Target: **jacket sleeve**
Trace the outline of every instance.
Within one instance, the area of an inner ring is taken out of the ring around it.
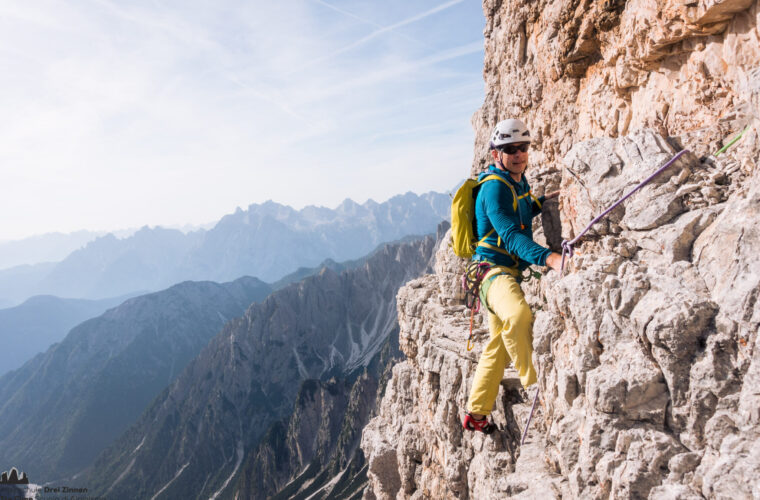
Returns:
[[[519,231],[518,215],[513,207],[513,198],[510,190],[500,182],[485,182],[482,187],[482,200],[486,214],[498,235],[503,241],[507,252],[516,255],[522,260],[535,265],[545,265],[546,258],[552,252],[548,249],[537,244],[529,237]]]
[[[542,211],[543,204],[545,201],[545,195],[540,197],[531,199],[531,205],[532,217],[539,215]]]

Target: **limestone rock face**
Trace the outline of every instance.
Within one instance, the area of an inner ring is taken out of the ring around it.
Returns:
[[[458,286],[464,264],[443,241],[436,251],[435,273],[409,282],[398,292],[399,344],[407,359],[395,366],[377,415],[363,431],[362,447],[368,460],[369,485],[364,498],[760,498],[760,305],[760,166],[760,50],[757,1],[543,1],[529,2],[486,0],[486,102],[474,118],[477,153],[472,173],[483,167],[487,139],[494,122],[510,115],[526,117],[535,138],[528,175],[535,193],[561,188],[558,208],[545,213],[535,240],[556,248],[558,240],[574,238],[596,217],[684,148],[690,150],[583,236],[563,274],[545,270],[542,278],[521,283],[534,315],[534,363],[538,372],[539,403],[524,445],[519,444],[535,390],[523,391],[511,368],[506,371],[492,415],[500,430],[490,436],[462,431],[461,421],[479,354],[488,330],[480,313],[473,319],[477,348],[465,351],[470,320]],[[710,155],[749,125],[742,139],[720,156]]]
[[[493,414],[501,431],[491,436],[463,432],[460,424],[482,341],[472,353],[464,348],[470,320],[457,287],[463,264],[444,242],[437,250],[436,273],[409,282],[398,294],[400,345],[407,359],[395,366],[377,417],[365,428],[362,446],[369,460],[369,498],[487,498],[557,496],[584,498],[690,498],[730,496],[757,497],[760,492],[760,390],[760,358],[758,348],[760,270],[755,257],[760,249],[760,169],[748,179],[746,193],[704,207],[690,208],[682,187],[700,183],[705,171],[714,167],[687,153],[583,239],[563,276],[549,271],[541,280],[522,284],[534,312],[534,362],[539,373],[540,404],[526,445],[518,445],[532,394],[525,394],[511,369],[506,372]],[[651,130],[625,137],[580,143],[567,154],[563,186],[577,176],[579,188],[572,210],[562,210],[563,231],[569,236],[598,209],[639,182],[676,152],[666,141]],[[488,335],[481,315],[476,315],[475,330],[479,339]]]
[[[488,139],[496,122],[511,116],[522,117],[530,127],[536,148],[531,153],[531,169],[551,178],[546,187],[553,190],[560,177],[551,175],[561,168],[561,160],[575,143],[596,137],[615,137],[648,127],[665,137],[682,137],[701,156],[719,149],[722,139],[742,129],[751,119],[747,92],[752,70],[760,64],[760,35],[757,30],[760,11],[757,0],[605,0],[483,0],[486,19],[484,76],[486,85],[485,103],[472,119],[476,131],[474,173],[486,165]]]

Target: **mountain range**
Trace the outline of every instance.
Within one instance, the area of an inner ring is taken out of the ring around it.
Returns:
[[[20,303],[31,296],[45,294],[71,298],[101,299],[142,291],[156,291],[186,280],[228,281],[243,276],[253,276],[271,283],[302,267],[314,267],[326,259],[341,261],[366,255],[380,244],[414,234],[420,235],[434,232],[438,223],[449,217],[450,201],[448,194],[430,192],[422,195],[407,193],[380,203],[370,200],[362,205],[347,199],[335,209],[311,206],[298,210],[269,201],[262,204],[254,204],[223,217],[213,228],[185,233],[172,229],[144,227],[129,237],[120,239],[111,234],[97,238],[59,262],[20,266],[0,271],[0,303],[7,305]]]
[[[0,241],[0,270],[18,266],[35,264],[45,262],[57,262],[62,260],[72,252],[84,246],[91,241],[105,234],[105,232],[85,231],[78,231],[66,234],[56,232],[33,236],[19,240],[9,241]]]
[[[248,277],[224,284],[208,282],[184,282],[163,291],[133,298],[95,318],[88,320],[71,330],[64,340],[27,362],[23,366],[0,377],[0,463],[9,463],[28,471],[33,478],[47,481],[71,475],[86,466],[139,416],[143,410],[183,369],[219,331],[226,322],[241,315],[251,303],[262,300],[272,289],[260,280]]]
[[[318,397],[337,412],[321,431],[317,420],[311,420],[311,430],[301,437],[301,443],[311,442],[310,450],[286,463],[294,464],[267,485],[268,491],[275,492],[301,473],[297,466],[314,461],[315,434],[346,437],[344,452],[335,454],[336,446],[321,449],[317,471],[333,461],[344,468],[358,445],[361,422],[357,420],[353,435],[341,433],[351,390],[363,376],[365,390],[375,399],[372,387],[379,384],[380,354],[392,339],[397,339],[396,292],[403,283],[429,270],[436,238],[430,236],[414,242],[384,245],[360,266],[338,273],[328,268],[272,293],[263,302],[253,304],[242,317],[229,321],[173,383],[156,398],[135,424],[104,452],[82,478],[93,492],[112,498],[188,497],[229,498],[235,491],[262,487],[245,479],[267,448],[260,441],[277,424],[287,426],[299,408],[316,407],[302,402]],[[325,399],[321,395],[331,387],[341,393]],[[369,405],[361,419],[366,421]]]
[[[152,463],[172,463],[188,452],[201,469],[219,472],[205,478],[204,495],[234,491],[273,495],[286,491],[356,494],[367,481],[363,454],[358,446],[362,428],[371,416],[380,390],[398,353],[395,291],[406,281],[430,269],[434,236],[382,245],[367,256],[340,264],[328,259],[318,268],[301,268],[271,286],[253,278],[242,278],[230,283],[184,282],[162,291],[133,298],[73,328],[62,341],[0,378],[0,461],[28,470],[37,482],[81,481],[113,498],[135,498],[167,486]],[[171,495],[197,488],[191,474],[171,483]],[[46,303],[70,305],[80,302],[37,296],[18,310]],[[257,472],[264,462],[280,471],[260,485]],[[198,424],[209,431],[212,443],[196,435]],[[290,451],[271,460],[273,447]],[[230,418],[238,420],[238,426],[226,426]],[[242,457],[238,463],[237,446],[242,443]],[[227,463],[227,454],[236,457],[234,464]],[[304,414],[314,421],[305,426]],[[282,436],[277,429],[290,429]]]

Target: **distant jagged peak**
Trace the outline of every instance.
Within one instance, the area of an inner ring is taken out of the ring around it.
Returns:
[[[345,198],[337,208],[337,210],[342,211],[354,210],[355,209],[362,206],[350,198]]]
[[[215,228],[238,224],[252,225],[256,221],[266,218],[290,225],[299,230],[308,228],[312,226],[337,222],[346,218],[370,216],[382,207],[391,207],[397,209],[403,209],[419,203],[436,207],[448,198],[445,194],[432,191],[420,194],[409,191],[391,197],[383,202],[378,202],[372,199],[360,203],[351,198],[346,198],[334,208],[317,205],[307,205],[299,209],[270,200],[260,203],[253,203],[245,210],[238,207],[234,213],[226,215],[221,219]]]
[[[349,198],[333,209],[311,205],[298,209],[271,200],[237,209],[221,218],[212,229],[186,233],[177,229],[143,226],[135,234],[123,239],[111,232],[76,250],[50,268],[29,270],[21,285],[16,281],[0,288],[0,305],[5,298],[20,302],[32,295],[47,294],[65,297],[98,298],[118,296],[138,290],[159,290],[186,279],[208,279],[219,282],[245,275],[256,276],[265,281],[275,282],[302,267],[313,267],[325,257],[343,261],[359,258],[384,242],[397,240],[411,234],[431,233],[439,221],[448,217],[450,203],[448,195],[432,192],[421,195],[408,192],[379,203],[370,199],[362,204]]]
[[[145,225],[128,236],[120,237],[111,232],[96,238],[88,243],[83,247],[71,253],[74,254],[87,250],[98,249],[110,249],[123,242],[140,242],[153,241],[170,238],[175,240],[182,239],[186,236],[181,230],[177,229],[166,228],[161,226],[153,226]]]
[[[157,236],[169,235],[174,236],[182,236],[185,234],[178,229],[168,228],[158,225],[152,227],[148,225],[144,225],[137,231],[131,236],[136,239],[143,238],[151,238]]]
[[[289,214],[297,211],[290,206],[279,203],[270,199],[262,203],[258,204],[254,203],[249,205],[247,211],[250,213],[258,212],[264,214],[280,214],[285,213]]]

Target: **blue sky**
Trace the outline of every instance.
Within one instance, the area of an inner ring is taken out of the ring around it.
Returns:
[[[446,191],[469,172],[474,139],[469,119],[482,102],[483,18],[481,3],[475,0],[395,1],[300,0],[260,1],[40,1],[12,0],[0,3],[0,209],[0,241],[53,231],[110,230],[134,226],[203,224],[241,207],[271,199],[298,208],[311,204],[335,207],[345,198],[382,201],[400,192]]]

